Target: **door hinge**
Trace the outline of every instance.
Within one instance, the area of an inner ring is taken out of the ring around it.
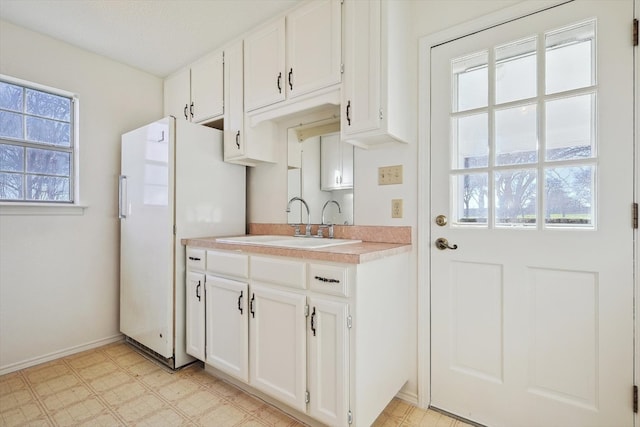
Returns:
[[[351,410],[349,410],[347,416],[348,414],[348,424],[352,424],[353,420],[353,416]]]
[[[343,74],[344,72],[344,63],[341,63],[340,66],[340,73]]]
[[[638,413],[638,387],[639,386],[635,385],[633,387],[633,411],[634,413]]]
[[[379,110],[379,116],[380,120],[382,120],[384,116],[383,114],[383,110],[381,107]]]
[[[176,235],[177,233],[176,225],[174,223],[173,228],[173,235]]]
[[[634,229],[638,229],[638,203],[632,203],[632,228]]]
[[[639,23],[638,19],[634,19],[633,22],[633,46],[638,46],[639,44]]]
[[[304,308],[304,316],[307,317],[309,316],[309,305],[305,305]]]
[[[310,395],[309,391],[306,391],[305,394],[305,403],[309,403],[310,401]]]
[[[352,327],[352,316],[350,315],[348,316],[347,317],[347,328],[351,329]]]

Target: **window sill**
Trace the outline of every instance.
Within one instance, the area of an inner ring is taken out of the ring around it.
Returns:
[[[78,204],[37,203],[39,204],[27,203],[0,203],[0,216],[15,215],[25,216],[30,215],[65,215],[69,216],[78,215],[83,215],[86,208],[88,208],[88,205]]]

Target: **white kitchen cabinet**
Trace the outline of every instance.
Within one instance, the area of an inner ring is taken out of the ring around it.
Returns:
[[[335,426],[344,426],[348,425],[349,399],[349,305],[345,302],[331,300],[314,296],[309,298],[309,325],[307,338],[308,346],[308,363],[309,415],[325,424]]]
[[[408,327],[409,287],[409,253],[397,254],[361,264],[346,264],[222,250],[206,250],[206,370],[227,380],[308,422],[336,426],[366,426],[371,424],[399,391],[408,378],[409,337],[404,333]],[[248,363],[248,378],[242,373],[244,364]]]
[[[341,133],[343,140],[365,148],[387,142],[408,142],[413,124],[409,109],[411,102],[408,55],[409,12],[409,3],[404,1],[382,0],[345,0],[344,69],[342,98]]]
[[[260,390],[290,406],[301,411],[306,410],[306,353],[305,316],[306,296],[300,293],[285,291],[261,284],[251,282],[250,315],[250,384]]]
[[[187,270],[186,291],[186,352],[197,359],[205,361],[205,275],[204,273]]]
[[[257,30],[245,38],[245,111],[250,112],[286,100],[292,100],[318,90],[338,84],[341,80],[341,37],[342,25],[340,0],[318,0],[306,3],[295,9],[285,17]]]
[[[206,275],[206,357],[205,362],[243,381],[248,381],[248,304],[249,296],[247,283],[234,280],[225,279],[218,276]]]
[[[224,52],[219,50],[198,60],[189,66],[166,78],[164,84],[164,115],[171,115],[177,118],[182,118],[197,123],[202,123],[222,118],[224,111],[223,70]]]
[[[244,103],[244,87],[243,76],[244,71],[243,42],[239,41],[225,49],[224,77],[225,82],[224,95],[225,104],[224,121],[224,160],[227,162],[240,164],[248,166],[254,166],[262,162],[276,162],[276,128],[272,122],[264,122],[252,127],[245,118]]]
[[[341,141],[339,133],[320,136],[321,146],[321,160],[320,164],[321,174],[321,190],[328,191],[353,188],[353,169],[354,145]]]

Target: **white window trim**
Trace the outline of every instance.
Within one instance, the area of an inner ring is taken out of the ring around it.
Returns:
[[[8,75],[0,74],[0,79],[7,82],[71,98],[73,99],[74,106],[73,131],[73,142],[74,146],[73,155],[74,184],[73,189],[73,203],[24,202],[20,201],[13,202],[5,201],[0,201],[0,216],[11,215],[83,215],[88,205],[80,202],[79,145],[79,118],[80,102],[78,97],[75,93],[51,87],[16,78]]]

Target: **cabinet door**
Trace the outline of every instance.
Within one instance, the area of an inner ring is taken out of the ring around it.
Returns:
[[[304,310],[306,303],[305,295],[271,288],[263,285],[252,284],[250,304],[250,381],[251,385],[297,410],[305,411],[306,359],[305,320]]]
[[[353,145],[341,141],[339,134],[321,135],[321,189],[325,191],[353,188]]]
[[[381,69],[380,65],[381,41],[381,7],[380,0],[345,0],[345,16],[344,55],[345,59],[341,127],[343,138],[362,132],[378,129],[380,125],[380,89]]]
[[[206,290],[206,363],[248,383],[248,297],[248,284],[240,282],[207,275]]]
[[[192,121],[197,123],[223,115],[223,101],[224,97],[223,88],[223,52],[220,51],[203,58],[191,66],[191,101],[193,106],[192,117]]]
[[[245,40],[244,51],[244,84],[245,110],[249,111],[281,101],[285,99],[285,85],[286,81],[285,70],[285,21],[283,17],[272,25],[264,28],[250,35]]]
[[[205,275],[202,273],[197,273],[188,271],[186,285],[186,352],[200,360],[205,361]]]
[[[166,78],[164,82],[164,116],[173,116],[180,119],[190,120],[189,110],[190,98],[190,87],[191,83],[190,76],[190,69],[186,68],[177,73]]]
[[[245,152],[244,117],[244,106],[243,67],[244,62],[243,55],[243,43],[241,41],[225,49],[225,59],[224,63],[225,75],[225,104],[224,137],[224,159],[225,161],[244,156]]]
[[[293,98],[327,86],[339,83],[341,78],[341,5],[339,0],[321,0],[308,3],[290,13],[286,18],[286,40],[287,56],[286,79],[287,97]]]
[[[326,424],[335,426],[348,424],[347,415],[349,408],[349,330],[347,326],[348,305],[344,303],[311,297],[309,301],[309,316],[308,341],[309,354],[308,358],[309,380],[309,416],[319,420]]]

